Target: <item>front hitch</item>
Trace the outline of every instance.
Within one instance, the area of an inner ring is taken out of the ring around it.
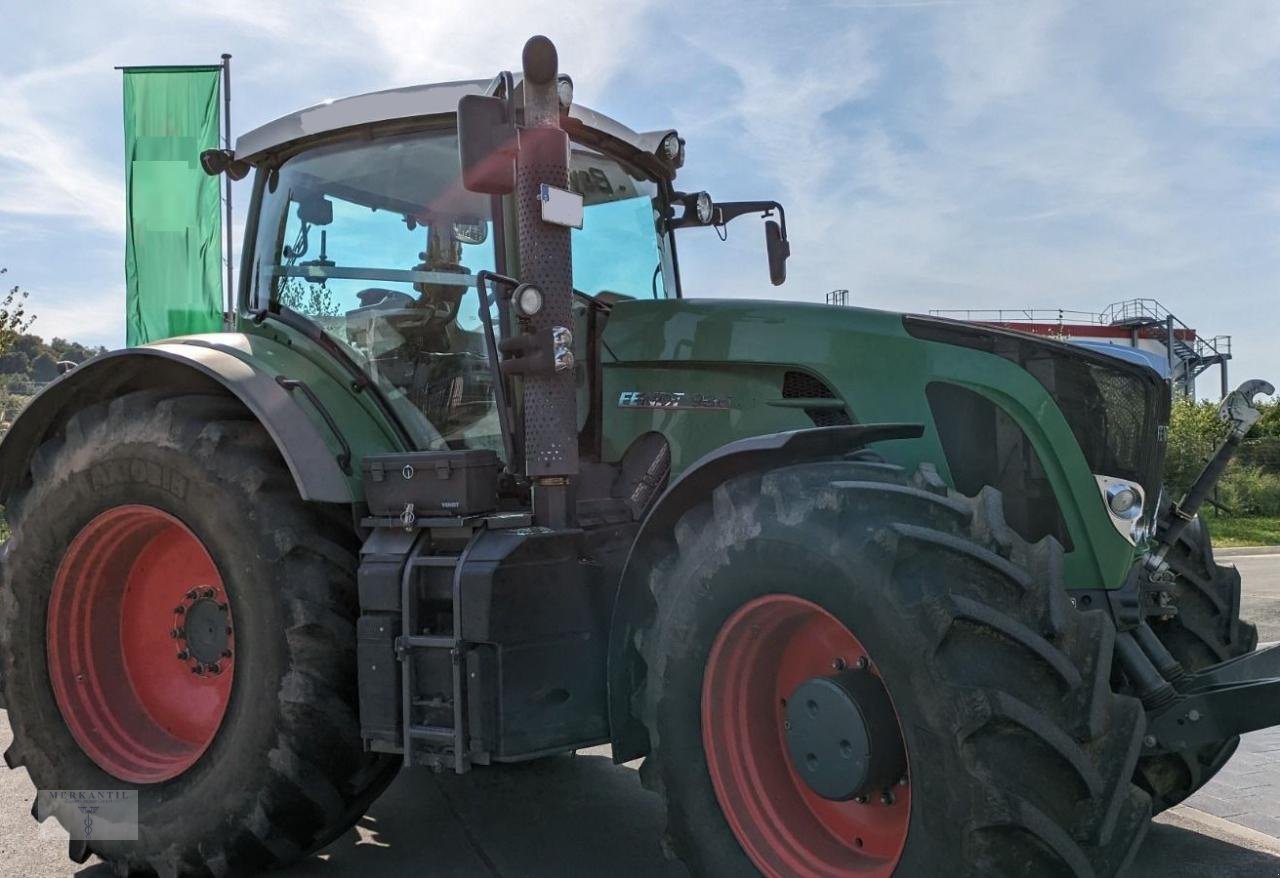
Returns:
[[[1245,382],[1223,399],[1218,410],[1218,418],[1231,426],[1230,431],[1180,502],[1170,503],[1167,520],[1157,536],[1158,548],[1148,557],[1148,567],[1153,570],[1160,569],[1168,552],[1195,517],[1238,449],[1240,444],[1261,415],[1254,398],[1260,394],[1269,395],[1275,392],[1274,386],[1265,380],[1254,379]]]

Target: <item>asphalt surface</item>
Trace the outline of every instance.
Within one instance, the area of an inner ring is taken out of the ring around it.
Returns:
[[[463,779],[420,770],[404,773],[353,830],[314,858],[277,874],[294,878],[370,878],[381,875],[419,874],[477,878],[608,875],[612,878],[679,878],[688,874],[681,866],[664,858],[661,843],[664,816],[658,799],[641,789],[634,766],[613,766],[604,747],[577,755],[549,759],[528,765],[476,771]],[[1129,875],[1139,878],[1179,875],[1280,876],[1280,732],[1262,732],[1246,737],[1241,750],[1220,776],[1188,803],[1156,818]],[[24,770],[9,771],[0,764],[0,875],[33,878],[76,875],[86,878],[108,878],[111,870],[92,862],[79,868],[66,859],[66,838],[53,821],[38,827],[28,815],[34,795]],[[1235,558],[1247,585],[1242,614],[1259,622],[1261,641],[1280,641],[1280,553]],[[0,752],[8,746],[10,734],[6,716],[0,711]]]
[[[1233,564],[1240,570],[1243,584],[1241,614],[1244,619],[1258,625],[1259,641],[1267,643],[1280,641],[1280,547],[1275,553],[1257,554],[1229,554],[1227,550],[1220,550],[1216,555],[1216,560],[1222,564]]]

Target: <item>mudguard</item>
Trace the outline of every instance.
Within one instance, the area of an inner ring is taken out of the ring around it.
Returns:
[[[222,389],[238,398],[261,423],[275,443],[304,500],[347,504],[359,499],[359,457],[367,453],[404,450],[385,430],[380,430],[352,391],[293,346],[236,332],[176,339],[101,355],[64,374],[33,399],[0,443],[0,504],[23,482],[35,449],[79,408],[129,392],[158,387],[186,393]]]
[[[643,671],[633,645],[638,626],[653,611],[652,599],[644,576],[651,562],[647,548],[661,543],[672,531],[685,510],[709,496],[720,483],[741,474],[838,456],[878,441],[919,438],[925,430],[922,424],[867,424],[797,430],[751,437],[729,443],[700,458],[667,488],[646,517],[633,544],[620,580],[611,622],[608,665],[608,691],[611,737],[615,761],[621,763],[645,755],[649,749],[647,732],[631,713],[630,700]]]

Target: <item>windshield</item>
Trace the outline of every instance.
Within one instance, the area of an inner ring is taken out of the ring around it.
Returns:
[[[475,272],[496,267],[490,198],[468,192],[461,187],[456,139],[452,132],[426,132],[319,148],[287,161],[268,181],[262,200],[254,277],[258,298],[302,313],[352,349],[387,393],[407,399],[451,447],[502,448],[474,278]]]
[[[660,205],[657,186],[652,181],[632,175],[614,160],[583,148],[574,147],[570,168],[570,188],[584,196],[584,227],[572,231],[574,288],[594,297],[602,293],[633,298],[661,298],[667,295],[667,280],[664,276],[663,240],[658,231]]]
[[[303,152],[269,173],[262,195],[253,270],[254,300],[300,312],[348,347],[399,408],[418,420],[421,431],[452,447],[503,449],[474,274],[498,265],[491,197],[466,191],[461,184],[456,134],[450,129],[343,142]],[[662,210],[657,184],[634,175],[609,157],[575,145],[571,157],[570,186],[584,196],[584,228],[573,232],[573,279],[577,291],[606,299],[663,297],[676,286],[657,221]],[[574,334],[585,345],[585,330]]]

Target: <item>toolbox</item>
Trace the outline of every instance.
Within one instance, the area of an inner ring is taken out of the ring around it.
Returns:
[[[495,451],[486,449],[472,449],[400,453],[370,456],[361,461],[369,513],[374,516],[396,516],[409,521],[422,516],[464,516],[493,511],[497,506],[497,484],[501,463]]]

